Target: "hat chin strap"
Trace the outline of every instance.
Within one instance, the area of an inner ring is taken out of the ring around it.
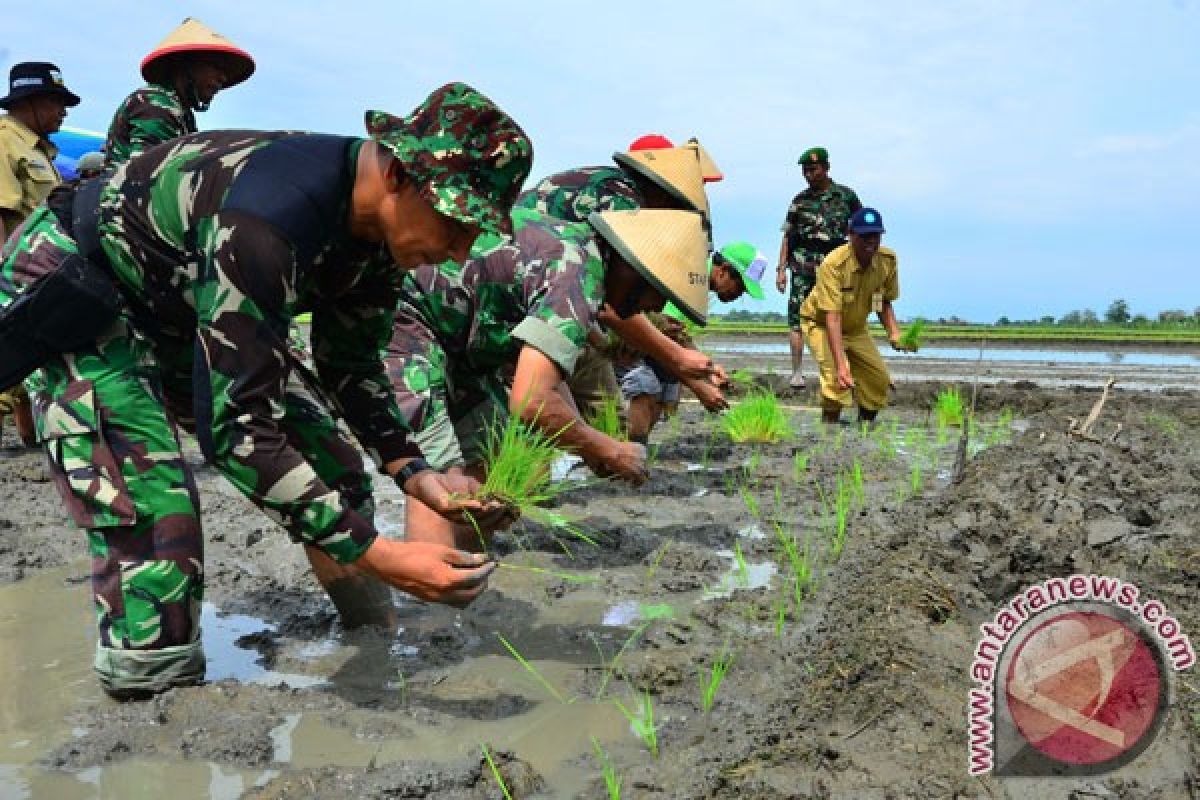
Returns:
[[[184,96],[183,98],[185,103],[192,111],[200,113],[206,112],[211,107],[211,100],[208,102],[200,102],[194,82],[190,74],[185,77]]]

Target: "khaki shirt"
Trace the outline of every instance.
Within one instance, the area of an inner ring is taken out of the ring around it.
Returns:
[[[841,328],[844,333],[851,334],[865,330],[869,314],[882,310],[882,302],[894,302],[899,296],[898,272],[896,254],[891,249],[881,246],[866,269],[861,268],[854,254],[851,244],[847,243],[831,251],[818,268],[815,287],[801,306],[799,316],[821,326],[825,325],[825,314],[829,312],[842,312]]]
[[[62,177],[52,162],[58,151],[54,145],[39,136],[19,121],[9,115],[0,116],[0,209],[13,212],[23,221],[50,193],[53,188],[62,181]]]

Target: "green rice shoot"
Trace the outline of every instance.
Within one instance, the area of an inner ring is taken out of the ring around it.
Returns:
[[[734,656],[727,643],[721,653],[713,663],[707,675],[701,674],[700,678],[701,684],[701,703],[703,711],[707,713],[711,711],[718,691],[734,661]]]
[[[606,789],[608,800],[620,800],[622,780],[612,764],[610,759],[595,736],[590,736],[593,750],[600,765]]]
[[[556,687],[547,680],[529,661],[525,659],[507,639],[502,635],[497,632],[497,637],[503,645],[508,651],[535,680],[539,683],[554,697],[560,702],[565,704],[569,704],[569,702]]]
[[[570,584],[583,585],[595,583],[599,581],[598,577],[593,576],[562,572],[546,568],[529,565],[522,565],[503,562],[497,562],[497,568],[525,571],[558,579]]]
[[[740,541],[735,539],[734,544],[734,556],[738,583],[743,587],[749,585],[749,568],[740,545]]]
[[[920,493],[923,485],[922,470],[919,460],[914,460],[910,470],[910,483],[909,488],[910,496],[914,496]]]
[[[744,368],[740,368],[729,374],[729,381],[736,387],[744,391],[749,391],[755,386],[755,375],[749,370]]]
[[[793,477],[796,483],[800,483],[807,474],[810,456],[809,452],[805,451],[797,451],[793,456]]]
[[[484,756],[489,766],[493,776],[503,793],[504,797],[508,800],[513,800],[510,792],[501,773],[492,757],[489,749],[485,744],[481,744],[481,748]]]
[[[606,395],[587,421],[591,427],[611,438],[623,441],[627,439],[627,435],[621,420],[621,400],[619,396]]]
[[[753,494],[745,485],[739,487],[738,491],[745,505],[751,516],[757,519],[759,516],[760,509],[758,501]]]
[[[792,433],[789,421],[777,397],[772,392],[755,390],[749,394],[725,413],[721,420],[722,429],[734,442],[776,443],[791,437]]]
[[[957,388],[950,387],[939,392],[935,400],[934,411],[939,429],[953,426],[962,426],[965,418],[963,401],[960,393]]]
[[[921,345],[922,336],[927,325],[926,321],[922,318],[918,317],[909,324],[902,333],[899,339],[900,347],[918,349]]]
[[[643,742],[653,757],[658,758],[657,728],[654,721],[653,699],[648,691],[644,691],[637,697],[638,703],[632,710],[627,708],[618,700],[613,700],[616,706],[629,722],[631,727]]]

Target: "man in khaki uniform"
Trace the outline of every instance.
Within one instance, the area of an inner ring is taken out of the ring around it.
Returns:
[[[897,260],[893,250],[880,246],[884,227],[879,212],[871,208],[861,208],[850,217],[849,242],[831,251],[818,268],[816,286],[801,306],[799,313],[803,336],[820,367],[820,397],[823,423],[837,423],[843,408],[851,405],[851,389],[856,393],[860,421],[872,421],[886,402],[891,377],[867,329],[867,317],[873,310],[885,328],[893,349],[906,349],[900,343],[900,332],[892,305],[899,295]]]
[[[48,139],[48,135],[59,130],[69,108],[77,105],[81,100],[64,86],[61,73],[55,65],[43,62],[25,62],[14,65],[10,71],[8,95],[0,99],[0,107],[9,112],[0,118],[0,243],[7,239],[62,179],[53,162],[58,150]],[[31,447],[37,444],[29,399],[23,388],[19,385],[0,392],[0,427],[5,416],[13,415],[21,442]]]

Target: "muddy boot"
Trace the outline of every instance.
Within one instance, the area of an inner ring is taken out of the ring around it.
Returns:
[[[872,410],[859,408],[858,413],[858,421],[865,431],[874,428],[878,410]]]

